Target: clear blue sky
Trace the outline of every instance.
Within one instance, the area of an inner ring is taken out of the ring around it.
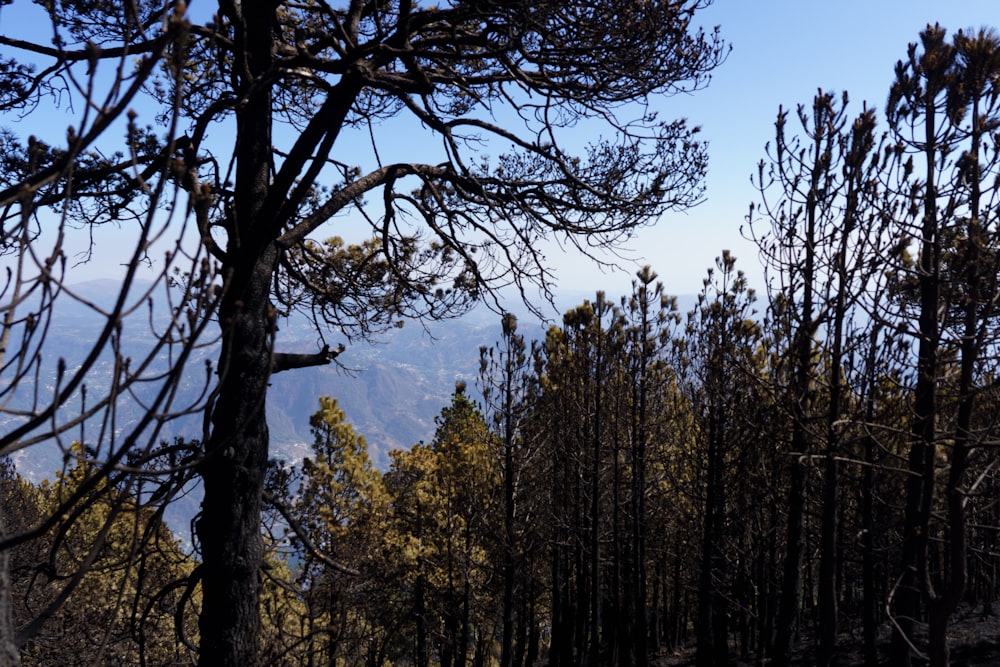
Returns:
[[[741,238],[739,228],[756,193],[749,180],[773,133],[773,124],[779,104],[789,108],[810,101],[818,89],[850,92],[853,109],[860,110],[863,99],[881,111],[895,65],[928,22],[938,22],[949,30],[987,25],[1000,26],[1000,0],[725,0],[715,0],[715,4],[700,14],[699,21],[708,28],[720,24],[722,37],[733,47],[727,61],[716,72],[708,88],[691,95],[658,101],[662,118],[684,117],[703,128],[702,136],[710,142],[710,168],[706,203],[686,213],[669,214],[652,227],[642,230],[630,246],[637,264],[651,264],[671,294],[689,294],[699,291],[705,272],[724,247],[732,250],[756,287],[762,288],[760,264],[753,246]],[[582,258],[553,250],[549,253],[560,287],[591,292],[604,288],[612,297],[628,292],[634,268],[606,275]],[[102,277],[121,258],[109,250],[115,246],[115,230],[100,231],[97,244],[108,256],[74,270],[74,278]],[[34,21],[21,14],[21,2],[0,12],[0,26],[7,35],[29,30]],[[44,120],[40,115],[29,119],[27,125]]]
[[[852,109],[859,111],[865,100],[882,114],[895,63],[905,57],[908,43],[918,40],[919,32],[929,23],[938,22],[951,33],[963,28],[991,25],[1000,29],[1000,1],[994,0],[745,0],[718,0],[700,15],[705,26],[720,25],[723,37],[734,47],[727,61],[718,69],[708,88],[693,95],[664,101],[662,115],[684,116],[703,128],[703,137],[710,141],[710,169],[706,202],[688,213],[666,215],[655,227],[642,230],[633,246],[658,273],[668,292],[675,294],[697,293],[707,270],[723,248],[730,248],[756,288],[763,288],[760,264],[754,246],[742,239],[739,231],[755,192],[749,178],[764,155],[765,144],[773,138],[774,122],[779,105],[792,109],[802,103],[810,103],[818,88],[830,91],[849,91]],[[601,275],[582,261],[567,258],[559,262],[560,283],[576,288],[605,289],[613,295],[629,292],[631,274]]]

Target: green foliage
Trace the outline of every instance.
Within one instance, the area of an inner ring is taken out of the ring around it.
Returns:
[[[191,641],[198,641],[193,619],[198,599],[196,594],[184,604],[184,592],[195,565],[154,511],[137,502],[127,489],[113,489],[101,480],[97,494],[90,502],[78,496],[77,490],[92,474],[91,466],[82,460],[83,447],[75,446],[73,452],[82,458],[75,466],[36,487],[19,478],[3,484],[5,505],[18,520],[12,530],[22,532],[59,509],[71,517],[40,540],[25,543],[11,551],[15,622],[21,632],[44,620],[29,636],[20,656],[24,666],[66,665],[70,667],[102,663],[164,665],[191,660],[192,652],[177,640],[180,632]]]
[[[372,467],[364,438],[355,432],[335,399],[325,396],[319,399],[320,409],[309,419],[314,439],[311,456],[303,460],[301,484],[291,509],[291,517],[307,540],[301,564],[293,576],[275,575],[278,580],[293,581],[302,591],[298,618],[290,614],[289,621],[299,626],[288,634],[303,637],[297,650],[311,659],[346,660],[377,652],[386,632],[371,620],[380,613],[373,603],[378,596],[371,595],[372,585],[380,579],[383,534],[387,526],[388,499],[381,474]]]
[[[74,448],[67,471],[37,488],[0,467],[5,542],[25,665],[190,663],[199,635],[191,616],[221,581],[201,628],[242,602],[247,613],[222,631],[252,628],[253,640],[230,651],[278,665],[487,667],[496,653],[505,667],[615,664],[642,667],[663,648],[677,648],[697,632],[702,663],[728,663],[730,655],[787,663],[794,633],[823,639],[816,659],[832,662],[837,619],[861,617],[871,653],[888,609],[898,636],[924,616],[939,636],[960,602],[975,602],[990,614],[998,582],[998,337],[999,40],[988,30],[953,35],[930,26],[897,66],[881,143],[875,110],[847,115],[847,96],[820,92],[809,105],[778,113],[775,140],[756,174],[762,202],[751,210],[750,231],[765,260],[770,285],[764,312],[732,254],[723,251],[685,323],[648,266],[637,273],[632,294],[616,302],[601,292],[568,312],[530,351],[509,314],[502,321],[503,341],[482,355],[486,415],[460,385],[438,418],[433,440],[391,454],[391,468],[382,475],[336,400],[323,396],[312,419],[313,450],[297,472],[274,468],[266,495],[286,531],[257,541],[255,513],[269,433],[260,412],[275,364],[276,316],[295,309],[358,336],[380,331],[411,315],[439,317],[462,310],[491,286],[547,280],[536,243],[566,232],[591,244],[612,242],[651,217],[698,200],[705,150],[685,123],[617,119],[626,102],[701,84],[722,53],[718,39],[689,28],[698,3],[351,3],[225,3],[206,25],[189,24],[182,9],[72,1],[46,5],[58,41],[49,70],[17,59],[0,60],[0,110],[21,112],[44,99],[70,100],[106,80],[93,71],[116,65],[107,105],[88,91],[79,124],[65,134],[22,140],[4,128],[0,162],[3,252],[33,261],[45,210],[88,225],[130,218],[153,220],[156,207],[190,211],[208,259],[174,277],[195,284],[151,358],[211,320],[221,325],[225,351],[212,401],[211,438],[195,460],[208,492],[201,520],[202,567],[188,558],[134,484],[131,455],[100,468]],[[4,339],[24,342],[3,367],[41,378],[42,340],[64,256],[59,240],[11,292],[14,303],[41,284],[42,310],[5,319]],[[376,146],[375,124],[408,114],[446,146],[426,162],[341,153],[341,136],[357,129]],[[56,396],[8,410],[28,425],[5,432],[0,447],[16,449],[79,426],[64,410],[86,381],[61,362]],[[141,90],[160,105],[155,128],[126,123],[124,146],[105,149],[101,122],[119,116]],[[624,134],[597,140],[573,157],[560,144],[565,129],[599,116]],[[111,314],[103,344],[119,353],[131,302]],[[356,243],[327,229],[352,210],[364,230]],[[155,366],[116,356],[124,383]],[[86,405],[112,413],[129,384]],[[512,107],[524,122],[524,137],[498,122]],[[146,230],[132,267],[151,251]],[[168,185],[189,198],[165,203]],[[155,404],[147,421],[171,418]]]
[[[406,452],[395,453],[386,481],[392,500],[394,533],[387,546],[393,557],[411,565],[403,577],[412,593],[412,609],[440,620],[442,630],[431,634],[442,661],[464,660],[470,637],[476,627],[485,628],[495,613],[494,592],[488,586],[493,569],[490,559],[494,524],[490,523],[496,492],[495,462],[490,448],[492,436],[478,407],[471,402],[460,385],[453,395],[451,404],[442,410],[431,446],[418,444]]]
[[[364,437],[357,434],[345,418],[344,412],[338,407],[336,399],[324,396],[320,398],[320,409],[309,419],[314,439],[312,456],[304,459],[302,466],[304,480],[296,506],[296,516],[314,539],[314,543],[334,558],[363,556],[344,543],[341,533],[362,532],[380,520],[385,511],[385,494],[380,473],[372,467]]]
[[[0,436],[0,453],[63,438],[89,420],[100,424],[95,451],[114,453],[98,475],[108,475],[176,418],[202,413],[204,438],[192,467],[206,495],[195,528],[201,559],[200,666],[247,667],[258,664],[260,581],[266,550],[259,533],[271,437],[264,414],[271,374],[333,362],[334,354],[279,352],[278,315],[293,309],[309,317],[322,338],[331,325],[351,336],[372,336],[406,317],[436,319],[462,312],[487,291],[534,284],[548,295],[551,277],[539,244],[568,241],[584,253],[617,244],[665,211],[685,209],[702,199],[707,147],[685,120],[663,121],[648,111],[652,96],[700,89],[726,54],[718,32],[699,29],[695,16],[709,0],[583,4],[576,2],[218,2],[203,10],[195,3],[80,0],[38,3],[17,1],[39,26],[2,25],[5,58],[0,65],[0,111],[5,122],[54,106],[68,126],[44,127],[26,140],[7,128],[0,146],[0,251],[14,258],[4,293],[2,339],[20,342],[1,351],[3,414],[19,424]],[[333,507],[301,509],[317,539],[360,521],[377,495],[348,445],[344,457],[311,470],[332,484]],[[99,227],[115,229],[122,285],[113,308],[101,308],[66,289],[75,226],[92,251]],[[483,460],[444,438],[438,480],[460,478],[443,496],[440,521],[468,532],[483,513],[457,504],[484,490]],[[49,353],[48,331],[57,298],[98,312],[105,326],[78,363]],[[208,326],[217,327],[218,355],[190,404],[180,397],[193,373],[185,368]],[[136,355],[122,352],[122,332],[135,320],[151,335]],[[383,146],[381,124],[423,138]],[[104,387],[93,381],[107,352],[113,353],[114,380]],[[117,422],[122,402],[141,412],[136,421]],[[595,130],[586,145],[577,145],[579,123]],[[137,274],[148,267],[155,287],[138,286]],[[345,559],[337,538],[320,543]]]

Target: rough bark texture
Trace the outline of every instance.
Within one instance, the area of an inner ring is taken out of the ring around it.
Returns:
[[[18,652],[15,642],[15,629],[13,624],[10,574],[9,569],[9,551],[0,551],[0,667],[16,667],[20,665]],[[1,507],[0,510],[0,540],[5,536],[5,526]]]
[[[219,315],[223,343],[218,370],[220,377],[218,393],[211,417],[211,430],[201,471],[205,493],[197,529],[203,558],[202,609],[199,620],[201,643],[199,667],[256,667],[258,660],[260,573],[264,552],[261,530],[262,497],[270,437],[265,414],[265,400],[274,362],[271,343],[275,332],[269,290],[278,255],[274,241],[280,230],[275,228],[274,211],[269,209],[272,99],[269,87],[261,86],[247,93],[246,102],[236,113],[237,138],[235,188],[238,196],[227,224],[227,261],[223,268],[225,294]],[[230,17],[236,27],[235,40],[247,57],[240,69],[246,83],[256,80],[272,66],[275,10],[271,3],[247,3]]]
[[[260,529],[263,485],[268,453],[268,430],[265,418],[264,401],[272,363],[267,324],[267,290],[271,269],[264,261],[257,272],[236,283],[245,287],[237,290],[242,297],[229,299],[231,305],[223,315],[224,338],[222,375],[219,394],[213,413],[213,430],[201,471],[205,489],[202,514],[197,525],[203,560],[200,667],[250,667],[256,664],[259,620],[260,570],[264,552]]]

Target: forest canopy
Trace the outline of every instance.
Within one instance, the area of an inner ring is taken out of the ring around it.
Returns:
[[[372,336],[404,320],[454,316],[503,287],[549,295],[553,278],[540,246],[551,240],[581,251],[614,246],[665,211],[684,209],[701,200],[707,155],[693,125],[651,113],[650,100],[700,89],[728,51],[717,32],[697,28],[696,14],[710,2],[382,2],[222,2],[204,7],[178,2],[27,2],[3,2],[3,12],[24,11],[26,34],[6,21],[1,29],[0,98],[4,139],[0,152],[0,251],[5,257],[1,401],[10,425],[0,436],[0,456],[54,441],[72,459],[72,441],[79,441],[90,476],[47,515],[0,540],[3,552],[76,522],[112,480],[142,502],[164,505],[196,480],[205,493],[193,530],[198,566],[188,574],[187,596],[199,595],[197,644],[198,665],[246,667],[270,661],[261,648],[268,548],[261,522],[272,509],[266,489],[270,436],[265,411],[270,378],[277,373],[334,363],[347,342]],[[122,248],[118,294],[108,302],[92,302],[70,279],[81,252],[70,239],[84,237],[83,259],[109,227]],[[80,350],[51,350],[50,332],[76,308],[101,316],[102,325]],[[283,350],[279,321],[293,312],[314,324],[314,349]],[[5,656],[25,646],[30,636],[3,623],[0,638]],[[394,122],[421,140],[381,141]],[[176,440],[174,428],[188,416],[201,428]],[[55,106],[69,127],[41,122]],[[68,597],[83,579],[70,576],[61,590]],[[571,130],[586,125],[590,138],[582,144]],[[109,368],[111,382],[94,381]]]
[[[729,52],[718,32],[697,27],[708,0],[596,2],[219,2],[208,9],[176,2],[14,2],[1,8],[32,17],[31,31],[0,25],[0,256],[5,270],[0,278],[0,666],[46,664],[341,665],[443,667],[643,667],[676,652],[705,667],[749,659],[770,664],[947,664],[960,658],[956,627],[984,634],[997,594],[997,384],[1000,240],[1000,38],[989,28],[953,32],[930,24],[900,56],[883,108],[851,102],[847,93],[824,91],[793,109],[778,107],[773,136],[751,178],[757,191],[742,228],[765,266],[765,289],[755,290],[733,252],[721,251],[687,313],[646,266],[623,297],[598,291],[536,338],[510,312],[498,313],[500,336],[481,347],[479,380],[456,385],[428,440],[393,452],[386,470],[378,469],[336,396],[318,396],[308,455],[293,464],[274,460],[266,409],[274,376],[340,364],[352,345],[405,322],[452,318],[483,301],[500,311],[499,289],[551,297],[554,275],[543,248],[552,242],[588,255],[620,244],[642,226],[702,201],[708,154],[695,125],[651,112],[665,97],[700,90]],[[72,281],[73,271],[110,228],[122,250],[113,297],[95,300]],[[63,468],[37,484],[18,476],[7,456],[29,457],[46,447],[58,449]],[[164,521],[196,488],[202,493],[186,531]],[[315,344],[295,349],[286,328],[306,322]],[[56,334],[87,321],[71,346]]]

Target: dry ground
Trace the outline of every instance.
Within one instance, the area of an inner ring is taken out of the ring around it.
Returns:
[[[954,616],[950,633],[951,659],[952,667],[1000,667],[1000,612],[985,618],[981,615],[981,609],[964,607]],[[860,627],[855,636],[845,634],[841,638],[842,655],[837,667],[863,667]],[[686,647],[676,653],[661,656],[656,667],[686,667],[695,665],[694,647]],[[888,657],[890,632],[887,626],[879,636],[879,648],[883,666],[891,667]],[[812,647],[802,646],[796,651],[795,664],[812,665]],[[730,664],[734,667],[756,667],[759,663],[734,659]],[[926,665],[926,660],[914,659],[914,667]]]

